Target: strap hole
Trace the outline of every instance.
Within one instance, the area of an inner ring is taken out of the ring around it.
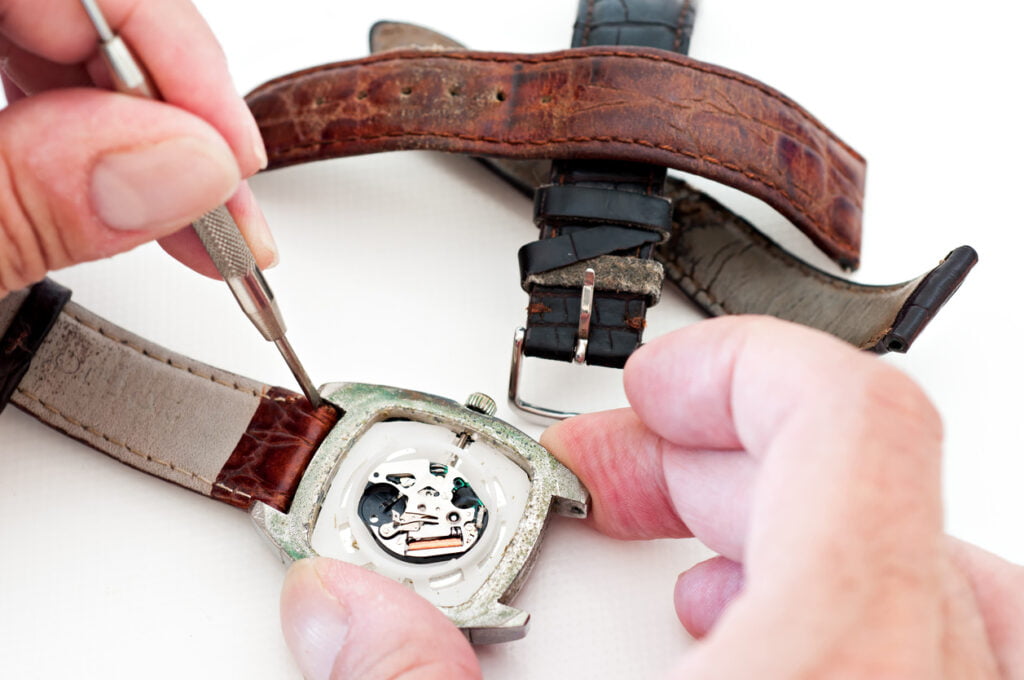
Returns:
[[[359,91],[356,96],[357,96],[357,99],[362,100],[367,98],[368,96],[368,92],[364,90],[365,91]]]
[[[545,103],[546,104],[551,102],[552,100],[552,96],[548,95],[546,95],[541,97],[541,103]]]
[[[448,94],[453,97],[458,96],[462,93],[461,92],[459,88],[454,86],[449,89]]]
[[[401,93],[403,96],[407,96],[411,94],[412,92],[412,88],[410,87],[406,87],[402,88]]]
[[[501,102],[505,101],[506,97],[505,92],[501,90],[498,90],[495,95],[495,99],[500,102]]]

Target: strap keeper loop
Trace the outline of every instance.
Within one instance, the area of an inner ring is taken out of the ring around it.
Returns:
[[[621,191],[616,189],[565,184],[561,185],[548,185],[537,188],[534,198],[534,220],[536,224],[548,223],[552,224],[588,222],[603,224],[614,223],[652,231],[659,232],[663,240],[672,227],[672,203],[667,198],[631,191]]]

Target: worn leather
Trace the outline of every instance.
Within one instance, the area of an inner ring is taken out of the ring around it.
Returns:
[[[669,240],[656,248],[655,259],[665,266],[665,277],[710,317],[728,314],[766,314],[824,330],[860,348],[880,352],[906,352],[923,329],[956,290],[977,261],[977,253],[967,245],[955,249],[931,271],[903,283],[877,286],[860,284],[831,275],[801,261],[760,233],[753,225],[711,197],[689,186],[684,181],[669,177],[665,194],[673,201],[673,224]],[[481,162],[526,196],[530,196],[535,182],[549,172],[544,162],[485,159]]]
[[[18,297],[18,307],[11,306],[11,313],[0,319],[0,328],[7,328],[0,336],[0,413],[6,407],[14,391],[30,367],[31,363],[45,338],[70,298],[70,291],[48,279],[44,279]]]
[[[744,190],[774,206],[840,263],[853,268],[858,261],[865,164],[861,157],[801,107],[773,89],[741,74],[657,49],[629,47],[594,47],[536,55],[519,55],[451,49],[406,49],[295,72],[259,87],[247,97],[266,144],[272,168],[328,158],[403,149],[423,149],[509,158],[585,158],[641,162],[692,172]]]
[[[522,266],[531,249],[544,248],[560,241],[583,244],[605,229],[630,230],[642,241],[640,245],[613,250],[595,249],[593,255],[619,259],[624,266],[641,270],[653,255],[653,245],[661,240],[664,234],[659,228],[671,224],[671,204],[661,197],[666,169],[654,165],[621,162],[561,159],[552,163],[551,183],[538,189],[538,198],[554,188],[572,192],[574,210],[552,215],[542,201],[535,201],[535,220],[540,228],[540,241],[525,245],[518,253]],[[574,360],[579,329],[579,313],[585,267],[596,262],[590,259],[554,275],[565,280],[576,272],[575,278],[559,285],[530,285],[538,279],[521,266],[522,287],[530,294],[528,310],[545,308],[558,311],[527,315],[523,348],[524,355],[568,362]],[[631,286],[617,289],[595,289],[593,305],[596,312],[590,321],[592,330],[600,315],[599,333],[590,333],[584,360],[587,364],[621,368],[642,342],[647,308],[661,297],[647,296]],[[641,212],[633,220],[615,219],[623,199],[630,196],[641,198],[653,205],[661,204],[661,214],[640,226]],[[614,203],[597,192],[619,196]],[[603,212],[609,216],[604,219],[594,217]],[[590,195],[580,194],[581,190],[594,192]]]
[[[287,511],[298,484],[319,444],[338,421],[338,413],[327,405],[314,410],[304,396],[276,387],[270,389],[259,405],[245,432],[219,473],[213,488],[212,497],[242,508],[248,508],[254,500],[259,500],[283,512]]]
[[[749,222],[730,212],[713,199],[694,190],[681,181],[673,181],[668,193],[676,200],[676,227],[670,240],[661,247],[658,258],[666,266],[666,277],[709,314],[768,314],[829,332],[860,348],[880,352],[893,351],[906,352],[913,339],[893,345],[890,336],[898,324],[908,302],[922,286],[929,273],[900,284],[877,286],[859,284],[830,275],[800,261],[762,235]],[[978,259],[973,249],[965,246],[954,251],[938,268],[955,270],[960,282]],[[955,291],[955,287],[946,287],[941,294],[932,297],[928,313],[929,320]]]
[[[581,241],[604,229],[631,230],[639,237],[647,237],[642,245],[601,250],[595,254],[619,261],[619,269],[636,271],[641,277],[654,251],[651,230],[667,231],[671,224],[671,203],[662,197],[666,169],[657,165],[564,158],[553,162],[550,180],[536,190],[534,218],[540,229],[540,241],[524,246],[518,254],[522,265],[528,251],[553,247],[557,241]],[[571,46],[575,48],[597,45],[630,45],[661,48],[685,54],[693,27],[694,9],[690,0],[581,0]],[[610,291],[595,289],[595,306],[604,308],[602,332],[589,338],[584,362],[620,368],[642,343],[647,305],[654,304],[660,296],[648,297],[635,290],[635,284]],[[575,360],[579,319],[564,318],[562,329],[552,329],[552,314],[545,315],[546,328],[537,330],[537,315],[529,314],[523,344],[523,355]],[[530,307],[579,308],[585,263],[573,263],[557,274],[563,278],[576,272],[575,279],[556,285],[530,284],[537,279],[521,266],[521,277],[530,297]],[[622,308],[628,316],[613,318],[608,310]],[[614,294],[618,298],[614,303],[602,301]],[[623,279],[635,279],[625,270]],[[614,339],[614,347],[602,344]]]
[[[644,296],[607,290],[603,295],[594,295],[587,353],[589,364],[617,367],[636,348],[637,338],[645,326],[646,300]],[[534,289],[527,311],[528,335],[533,334],[535,351],[530,356],[559,361],[569,361],[565,350],[575,346],[580,315],[580,285],[570,288],[546,287]]]
[[[585,230],[566,233],[524,245],[518,252],[523,288],[529,292],[534,284],[539,284],[543,273],[563,270],[578,263],[590,261],[600,257],[610,260],[619,259],[639,265],[644,264],[638,257],[629,258],[611,254],[625,250],[633,250],[662,240],[662,235],[657,232],[626,228],[620,226],[600,225]],[[574,285],[580,281],[579,276],[562,285]]]
[[[330,408],[313,414],[304,397],[217,369],[157,346],[96,316],[74,303],[66,304],[15,391],[12,402],[41,421],[129,465],[202,494],[242,507],[259,498],[281,509],[286,506],[299,480],[294,467],[308,458],[324,436],[334,415]],[[0,301],[0,334],[27,295],[20,291]],[[294,458],[296,465],[281,465],[282,460]],[[257,471],[248,477],[240,473],[242,469]]]
[[[451,38],[428,28],[404,22],[384,21],[379,21],[372,26],[369,35],[369,47],[371,54],[398,49],[407,49],[411,47],[465,49],[462,44]]]
[[[586,269],[593,269],[595,273],[595,291],[613,291],[629,293],[641,296],[646,300],[648,306],[653,306],[660,300],[665,273],[663,265],[655,261],[619,256],[603,255],[546,272],[528,274],[523,281],[523,287],[528,290],[533,286],[548,286],[568,288],[575,288],[584,277]]]

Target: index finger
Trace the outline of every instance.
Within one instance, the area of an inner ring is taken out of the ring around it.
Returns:
[[[939,418],[919,388],[901,373],[870,354],[861,352],[825,333],[769,317],[742,316],[710,320],[657,339],[636,351],[624,370],[625,389],[631,405],[648,427],[671,443],[692,449],[743,450],[760,459],[778,439],[792,439],[792,434],[818,433],[821,444],[834,448],[846,441],[861,441],[866,417],[888,422],[913,410],[924,419],[902,424],[919,429],[922,437],[928,432],[942,432]],[[913,408],[899,402],[903,397],[914,400]]]
[[[251,114],[234,88],[223,52],[209,27],[196,8],[187,0],[96,0],[111,28],[124,39],[150,74],[166,102],[197,115],[213,125],[226,140],[236,156],[243,176],[251,175],[264,166],[266,159],[261,138]],[[81,4],[68,0],[0,0],[0,31],[13,43],[52,62],[70,64],[85,62],[96,55],[98,37]]]
[[[626,367],[626,390],[633,407],[646,426],[674,445],[696,449],[742,449],[760,463],[749,495],[746,521],[734,522],[735,541],[742,542],[744,561],[751,577],[769,575],[777,593],[792,594],[791,586],[818,584],[826,590],[846,577],[849,583],[872,583],[866,575],[888,571],[878,584],[926,562],[941,536],[940,461],[942,427],[937,413],[919,387],[903,374],[878,359],[859,352],[825,334],[772,319],[732,318],[704,322],[656,341],[638,352]],[[714,484],[687,487],[689,502],[698,507]],[[681,470],[675,484],[685,483],[686,473]]]
[[[626,366],[624,378],[633,411],[583,415],[549,428],[541,442],[579,475],[591,491],[594,521],[602,532],[618,537],[680,536],[690,531],[715,550],[740,561],[756,546],[766,547],[785,536],[795,543],[846,535],[861,528],[904,528],[911,517],[933,527],[940,518],[938,488],[940,423],[918,387],[893,368],[826,335],[776,320],[745,317],[709,320],[656,340],[638,351]]]

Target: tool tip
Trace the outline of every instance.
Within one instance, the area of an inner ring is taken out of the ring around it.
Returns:
[[[324,402],[315,387],[286,337],[282,337],[274,341],[285,360],[294,377],[295,377],[303,393],[314,408],[318,408],[324,404]]]

